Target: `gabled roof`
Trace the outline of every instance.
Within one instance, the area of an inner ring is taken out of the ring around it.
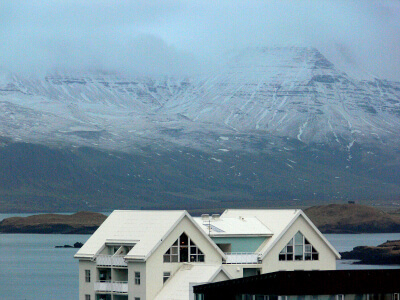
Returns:
[[[225,258],[225,256],[222,252],[200,228],[197,224],[187,212],[183,210],[146,211],[144,210],[116,210],[111,214],[88,240],[80,250],[76,253],[75,258],[87,258],[92,259],[101,251],[106,243],[115,243],[116,240],[121,244],[130,244],[134,243],[135,245],[125,257],[126,259],[145,260],[151,255],[184,217],[188,218],[210,242],[219,253]]]
[[[246,217],[248,216],[240,218],[236,217],[221,217],[209,220],[204,220],[200,217],[193,218],[202,229],[208,234],[212,237],[244,236],[270,236],[273,234],[272,231],[255,217]]]
[[[232,277],[222,269],[222,266],[198,264],[184,264],[164,285],[164,286],[154,299],[157,300],[185,300],[189,299],[190,288],[190,284],[196,283],[200,284],[203,283],[212,282],[217,275],[222,271],[230,280]]]
[[[290,227],[299,217],[303,217],[308,224],[312,227],[319,236],[327,245],[339,260],[341,255],[337,251],[304,213],[302,210],[298,209],[226,209],[220,218],[229,217],[255,217],[259,220],[273,232],[273,235],[268,240],[260,251],[262,260]]]

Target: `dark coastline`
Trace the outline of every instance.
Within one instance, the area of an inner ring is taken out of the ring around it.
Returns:
[[[400,239],[395,241],[388,241],[375,247],[369,246],[360,246],[356,247],[351,251],[341,252],[342,259],[347,259],[358,260],[354,264],[384,265],[400,265]]]

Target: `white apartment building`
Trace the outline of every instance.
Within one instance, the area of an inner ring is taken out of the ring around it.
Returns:
[[[197,284],[224,280],[283,270],[336,270],[336,259],[340,259],[340,255],[325,238],[301,210],[254,210],[228,209],[221,215],[204,215],[195,219],[185,211],[114,211],[76,254],[75,258],[79,259],[79,300],[186,300],[193,299],[192,287]]]

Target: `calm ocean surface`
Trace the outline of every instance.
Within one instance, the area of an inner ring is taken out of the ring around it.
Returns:
[[[0,234],[0,288],[0,300],[41,300],[78,299],[78,262],[72,257],[78,249],[56,249],[55,246],[67,244],[72,245],[76,242],[85,242],[90,235],[26,234]],[[389,240],[400,240],[400,233],[394,234],[327,234],[326,237],[339,252],[351,250],[354,246],[365,245],[375,246]],[[400,268],[400,266],[384,266],[352,265],[347,261],[338,261],[337,268],[342,269],[391,268]],[[11,215],[0,214],[0,220]]]

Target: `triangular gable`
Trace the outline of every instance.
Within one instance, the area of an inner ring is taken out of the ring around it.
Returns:
[[[272,243],[268,243],[264,249],[262,249],[261,261],[268,254],[275,245],[289,229],[297,219],[301,216],[305,219],[305,220],[313,229],[317,234],[331,250],[333,252],[337,259],[340,259],[341,257],[339,253],[337,251],[324,236],[308,217],[305,214],[302,210],[298,210],[297,212],[291,220],[287,225],[275,238]]]
[[[222,266],[220,266],[218,270],[215,273],[209,280],[211,282],[215,281],[214,280],[221,272],[225,274],[229,279],[233,279],[233,278],[229,273],[224,270]]]

